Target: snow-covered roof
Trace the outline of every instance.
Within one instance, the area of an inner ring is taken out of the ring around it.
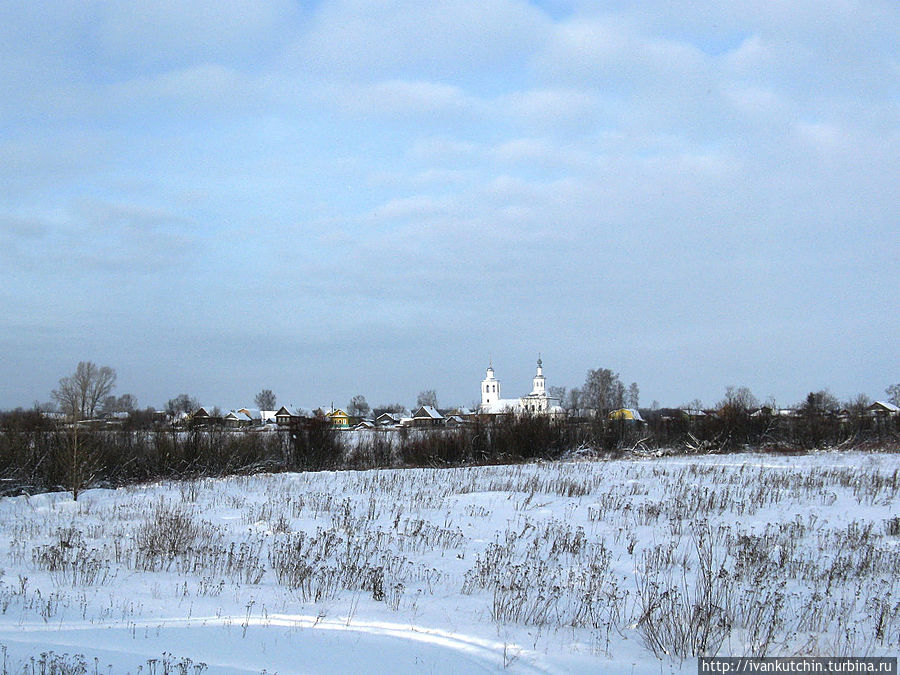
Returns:
[[[496,401],[482,405],[481,410],[482,414],[496,414],[513,413],[518,411],[521,404],[520,399],[499,399]]]
[[[880,407],[891,413],[896,413],[900,412],[900,408],[892,403],[883,401],[875,401],[871,406],[870,404],[869,409],[873,409],[877,407]]]
[[[702,410],[690,408],[684,408],[680,411],[686,415],[698,417],[703,417],[708,414]]]
[[[423,417],[437,420],[438,419],[444,419],[444,416],[432,406],[421,406],[415,413],[413,418],[423,418]]]
[[[380,414],[377,418],[377,422],[380,424],[395,423],[393,424],[399,423],[402,418],[402,414],[391,412],[385,412]]]
[[[275,417],[278,411],[253,409],[247,408],[241,408],[236,411],[240,412],[248,416],[251,420],[261,422],[275,421]]]
[[[300,407],[296,407],[289,405],[284,405],[272,414],[275,416],[285,416],[285,415],[297,417],[311,417],[313,416],[310,410]]]
[[[611,419],[634,420],[632,421],[642,422],[644,421],[637,409],[623,408],[610,412],[609,417]]]

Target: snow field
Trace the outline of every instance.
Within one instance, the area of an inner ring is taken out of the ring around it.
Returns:
[[[738,455],[604,461],[573,461],[506,466],[260,475],[85,491],[75,503],[64,493],[0,499],[0,672],[22,673],[42,658],[99,673],[534,672],[695,672],[695,655],[894,655],[900,643],[900,531],[896,502],[900,481],[900,457],[891,454],[825,453],[790,457]]]

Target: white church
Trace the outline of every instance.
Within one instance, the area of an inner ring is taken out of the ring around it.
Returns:
[[[564,410],[560,406],[559,400],[547,394],[541,359],[539,356],[537,363],[537,368],[531,393],[516,399],[505,399],[501,397],[500,388],[500,382],[496,377],[491,363],[487,369],[486,376],[481,385],[481,405],[478,411],[482,414],[526,414],[549,415],[565,415]]]

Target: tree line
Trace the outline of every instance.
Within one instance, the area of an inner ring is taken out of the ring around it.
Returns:
[[[35,401],[34,408],[46,412],[61,411],[69,420],[78,421],[91,419],[100,414],[121,413],[139,416],[158,412],[153,407],[139,411],[136,397],[127,393],[117,397],[111,394],[116,384],[117,374],[113,368],[88,362],[79,362],[74,373],[60,379],[58,387],[51,392],[51,402],[40,404]],[[608,368],[588,369],[583,385],[577,387],[549,386],[548,394],[557,400],[568,415],[575,417],[606,415],[611,411],[622,408],[646,411],[640,405],[640,387],[636,381],[626,386],[619,374]],[[816,407],[826,412],[847,411],[867,407],[872,401],[864,393],[842,404],[828,389],[812,392],[794,408]],[[776,408],[774,401],[760,402],[747,387],[726,387],[725,397],[711,408],[717,410],[732,407],[751,409],[763,407]],[[371,407],[364,394],[357,394],[346,404],[346,411],[353,417],[363,417],[388,412],[406,412],[410,409],[398,402]],[[196,397],[183,393],[167,401],[163,410],[170,416],[190,414],[202,405]],[[263,389],[252,399],[258,410],[276,410],[277,398],[271,389]],[[432,388],[418,392],[416,407],[427,406],[438,408],[437,394]],[[895,405],[900,405],[900,383],[886,387],[886,399]],[[679,407],[686,410],[704,410],[703,404],[696,399]],[[649,409],[652,413],[660,407],[655,400]],[[477,410],[478,404],[473,403],[472,408]]]
[[[335,430],[325,417],[295,418],[283,433],[233,433],[220,429],[179,428],[161,424],[147,428],[100,429],[54,423],[36,410],[0,413],[0,494],[67,489],[76,497],[86,488],[169,478],[187,478],[268,471],[406,467],[436,467],[560,458],[572,453],[613,456],[626,452],[667,453],[722,453],[754,449],[773,452],[795,452],[827,447],[850,449],[900,448],[900,419],[896,416],[873,416],[861,411],[846,417],[829,413],[815,397],[791,418],[745,407],[739,400],[714,414],[694,415],[681,410],[647,411],[645,423],[596,416],[563,418],[535,415],[506,415],[487,420],[479,418],[458,428],[426,430],[405,428],[388,432],[362,432],[359,436]]]
[[[507,415],[490,418],[476,416],[458,429],[419,430],[401,429],[391,433],[372,432],[350,443],[322,417],[294,418],[285,433],[229,433],[221,429],[179,428],[133,407],[118,429],[98,428],[78,422],[91,419],[100,408],[133,405],[133,396],[113,397],[116,371],[87,362],[79,365],[71,376],[63,377],[53,395],[66,419],[46,416],[39,408],[0,413],[0,493],[65,489],[77,496],[84,488],[156,479],[222,475],[239,472],[455,465],[522,461],[537,458],[553,459],[574,452],[615,454],[628,451],[663,452],[730,452],[750,449],[792,453],[824,447],[896,449],[900,444],[900,415],[871,413],[869,397],[861,396],[843,404],[827,390],[812,392],[788,415],[772,405],[761,404],[747,387],[728,387],[722,401],[706,410],[698,400],[676,409],[641,408],[641,420],[610,419],[609,412],[623,406],[638,408],[638,384],[624,387],[617,373],[607,369],[589,370],[583,387],[552,392],[569,405],[567,416]],[[192,412],[200,404],[184,393],[168,402],[171,412]],[[900,404],[900,384],[886,389],[890,403]],[[423,404],[437,404],[433,390],[427,390],[418,397]],[[256,403],[274,403],[274,393],[263,389]],[[360,413],[366,410],[365,399],[352,401]]]

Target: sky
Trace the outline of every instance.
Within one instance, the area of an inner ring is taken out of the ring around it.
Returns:
[[[473,404],[490,361],[507,397],[529,392],[538,353],[550,386],[579,386],[590,368],[609,368],[641,388],[641,405],[715,404],[731,384],[787,406],[824,387],[844,400],[863,392],[875,399],[900,379],[898,289],[900,285],[900,5],[895,0],[693,3],[493,0],[145,1],[10,0],[0,10],[0,409],[47,401],[53,388],[84,359],[118,370],[117,393],[133,393],[141,406],[160,406],[182,392],[226,408],[246,406],[263,387],[275,391],[280,405],[343,405],[360,393],[373,405],[395,402],[413,405],[419,390],[435,389],[440,406]]]

